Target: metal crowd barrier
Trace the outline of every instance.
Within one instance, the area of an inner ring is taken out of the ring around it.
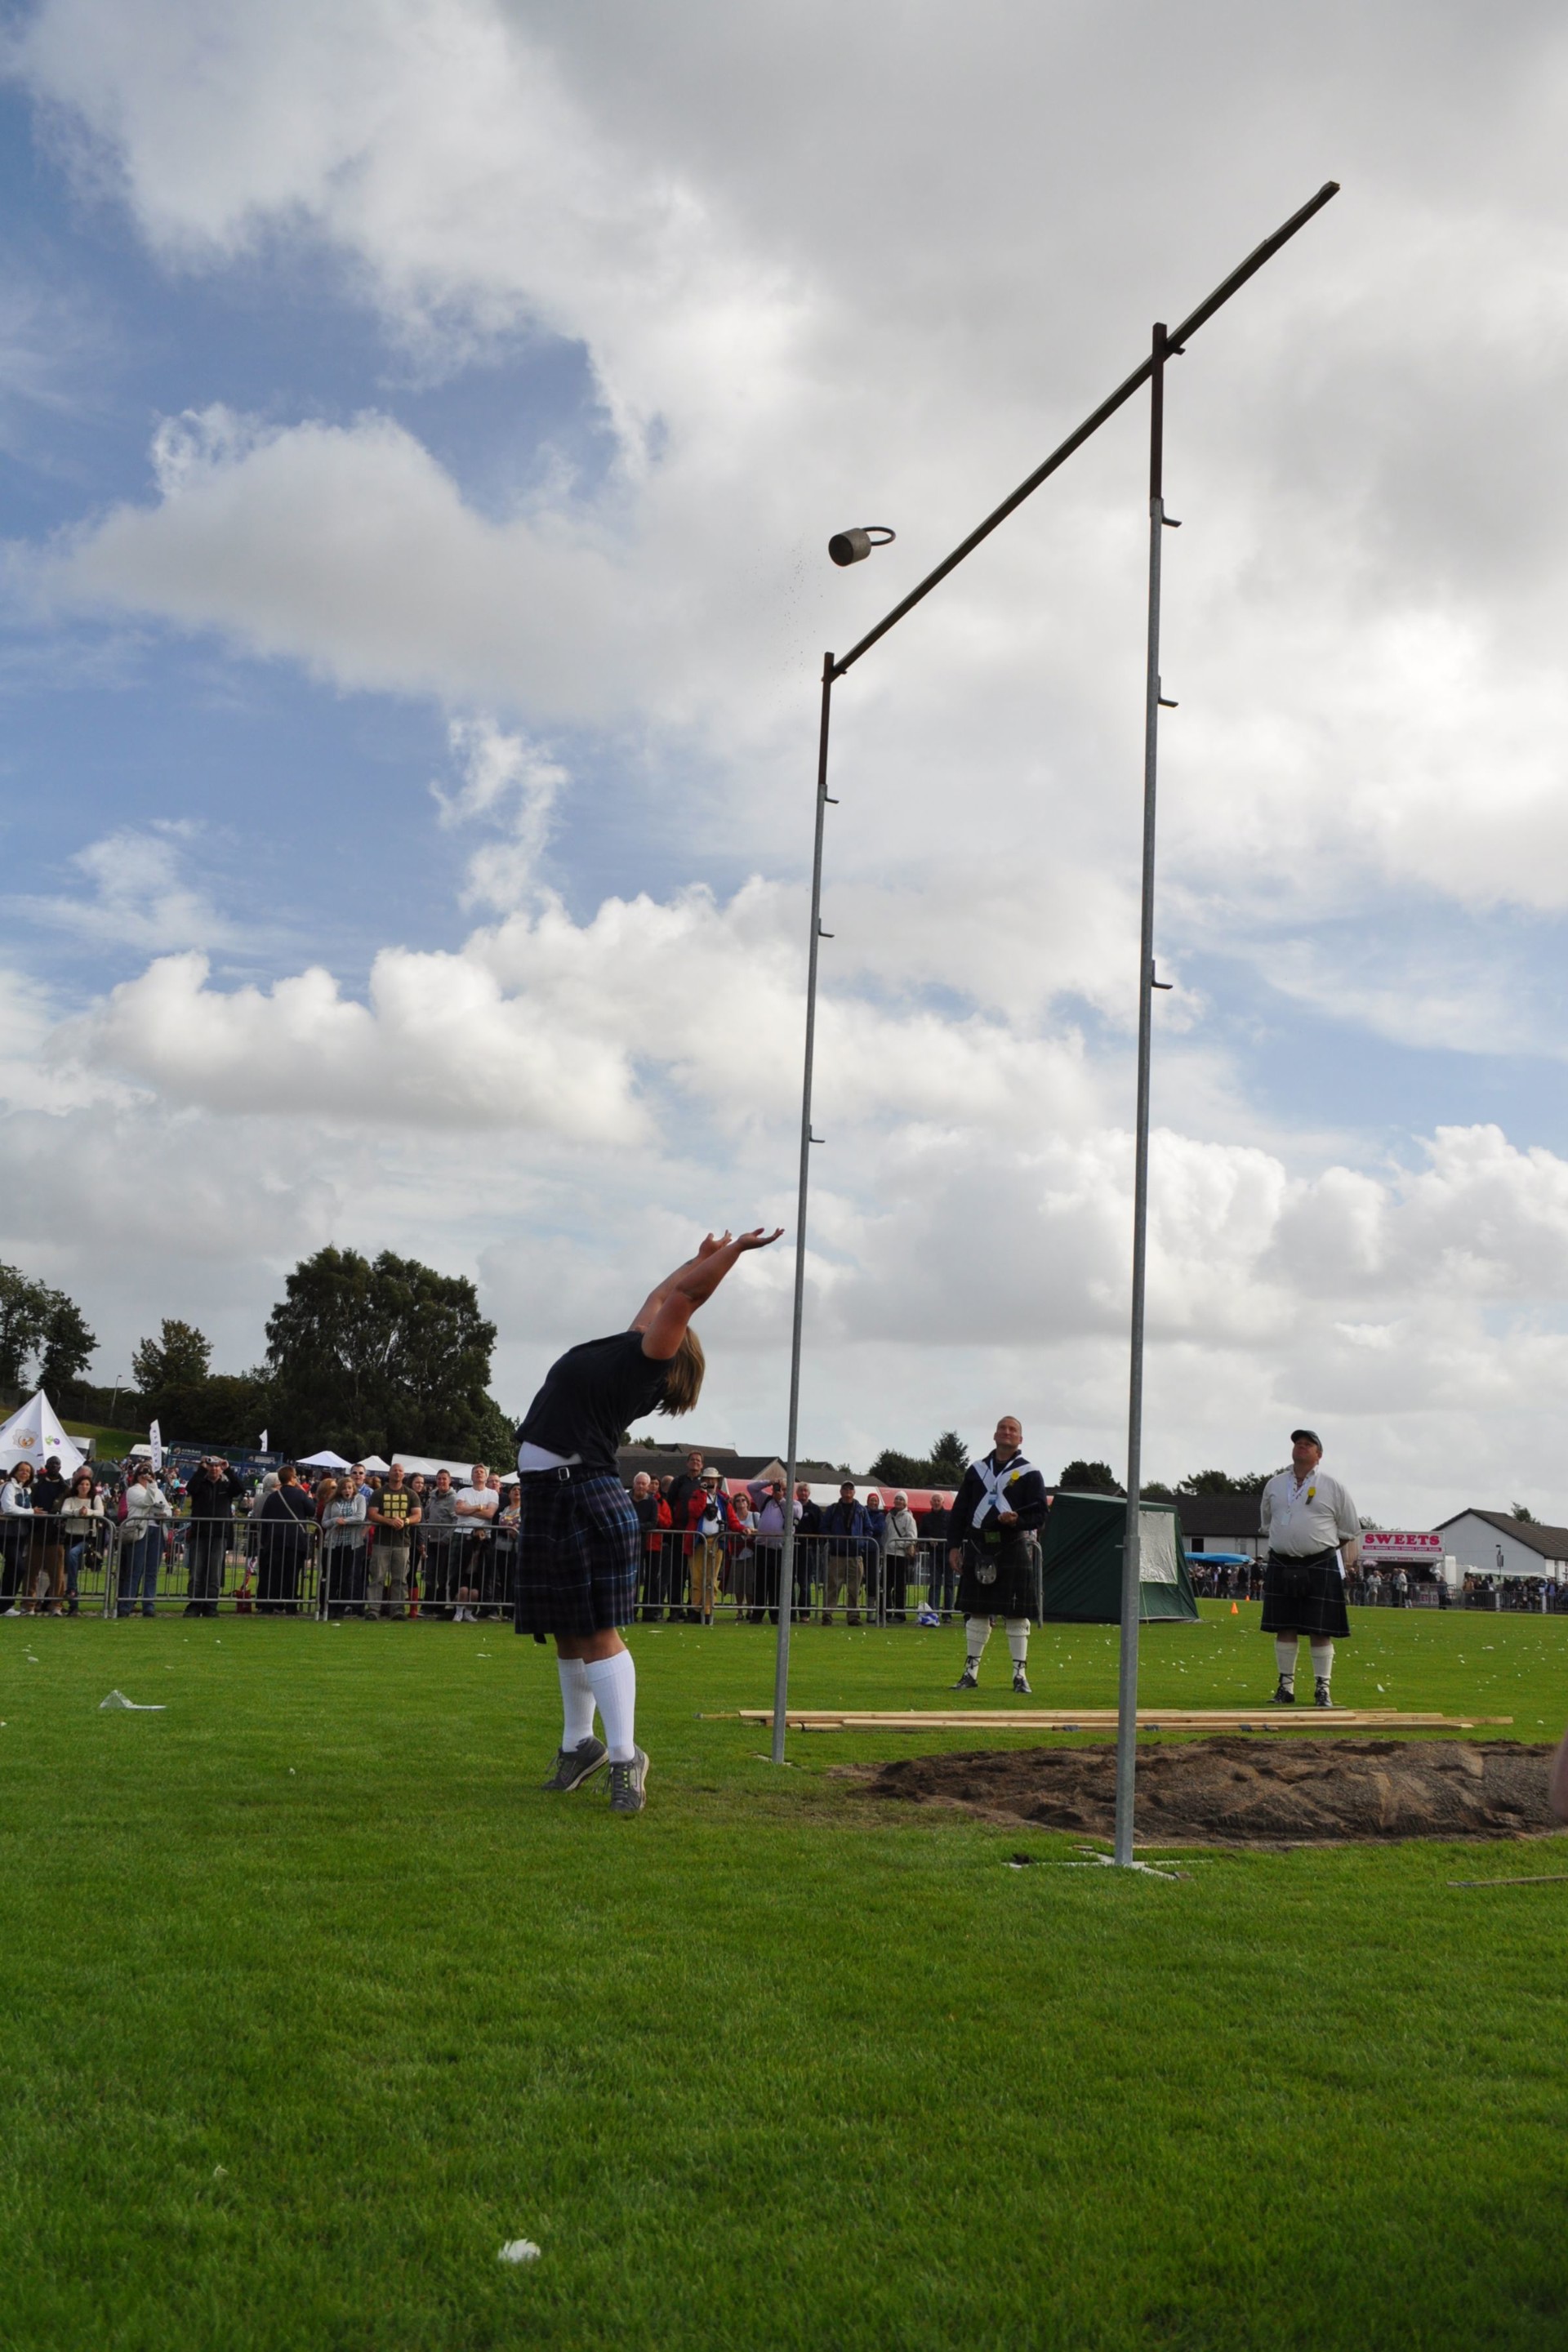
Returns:
[[[110,1575],[114,1530],[111,1524],[94,1520],[83,1531],[78,1527],[9,1515],[0,1520],[0,1613],[29,1613],[34,1611],[102,1613],[105,1584]]]
[[[367,1526],[324,1529],[313,1520],[249,1522],[241,1514],[234,1520],[154,1520],[141,1533],[126,1523],[100,1522],[86,1540],[46,1541],[45,1523],[18,1519],[0,1528],[0,1611],[69,1609],[110,1618],[177,1613],[310,1616],[421,1615],[445,1619],[461,1605],[483,1616],[510,1616],[515,1595],[516,1528],[504,1525],[416,1528],[404,1546],[374,1539]],[[956,1584],[944,1539],[918,1538],[910,1553],[898,1556],[873,1543],[807,1534],[795,1545],[794,1618],[882,1625],[913,1622],[923,1608],[949,1619],[955,1614]],[[729,1532],[705,1544],[682,1531],[658,1530],[646,1539],[637,1615],[646,1622],[775,1622],[778,1616],[782,1541]]]
[[[918,1538],[910,1552],[898,1556],[875,1544],[821,1535],[797,1536],[794,1554],[793,1622],[817,1618],[885,1625],[915,1621],[922,1605],[950,1617],[955,1607],[956,1576],[948,1569],[946,1539]],[[704,1540],[685,1531],[658,1529],[646,1534],[637,1613],[643,1622],[777,1622],[783,1538],[728,1533]]]

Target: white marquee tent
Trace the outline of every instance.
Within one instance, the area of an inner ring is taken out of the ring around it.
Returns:
[[[46,1395],[41,1390],[26,1401],[0,1428],[0,1468],[9,1471],[23,1460],[31,1463],[37,1473],[51,1455],[58,1455],[62,1472],[68,1476],[83,1465],[86,1457],[65,1433]]]

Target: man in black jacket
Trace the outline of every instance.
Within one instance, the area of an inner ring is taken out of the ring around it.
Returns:
[[[1034,1535],[1044,1524],[1049,1506],[1043,1475],[1022,1455],[1022,1423],[1006,1414],[997,1423],[992,1454],[970,1465],[953,1504],[948,1533],[950,1566],[959,1574],[958,1602],[966,1621],[966,1664],[955,1689],[975,1689],[980,1661],[990,1636],[993,1617],[1003,1616],[1014,1669],[1013,1688],[1017,1695],[1030,1695],[1026,1662],[1030,1616],[1034,1602]]]
[[[865,1559],[870,1548],[870,1524],[865,1507],[858,1500],[853,1484],[847,1481],[840,1486],[839,1499],[822,1512],[820,1525],[826,1549],[826,1579],[821,1622],[825,1626],[832,1624],[834,1605],[842,1596],[847,1600],[846,1622],[852,1627],[859,1624]]]
[[[242,1491],[241,1482],[224,1457],[204,1457],[188,1484],[190,1517],[187,1531],[188,1600],[184,1614],[197,1617],[216,1617],[226,1554],[233,1540],[234,1507]]]
[[[35,1479],[31,1490],[34,1517],[34,1566],[29,1577],[32,1610],[36,1612],[46,1590],[51,1616],[62,1613],[65,1588],[64,1533],[59,1513],[66,1488],[58,1455],[49,1456],[41,1474]]]

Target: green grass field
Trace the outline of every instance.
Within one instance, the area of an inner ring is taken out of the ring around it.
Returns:
[[[125,1457],[134,1444],[143,1440],[145,1432],[128,1431],[100,1424],[81,1423],[63,1419],[59,1424],[67,1435],[79,1440],[88,1438],[94,1439],[96,1454],[100,1458],[118,1461]]]
[[[704,1712],[768,1702],[772,1636],[752,1629],[639,1628],[640,1734],[654,1760],[647,1814],[612,1820],[600,1786],[565,1801],[537,1792],[558,1728],[552,1664],[504,1629],[173,1619],[0,1622],[0,1963],[8,1997],[0,2014],[0,2340],[9,2352],[477,2352],[504,2347],[905,2352],[929,2347],[1558,2352],[1568,2335],[1568,2166],[1563,2130],[1568,1884],[1455,1889],[1449,1880],[1568,1869],[1568,1842],[1197,1856],[1179,1882],[1074,1867],[1068,1839],[866,1805],[829,1768],[918,1743],[801,1735],[784,1774],[759,1759],[761,1732]],[[1568,1621],[1364,1612],[1335,1676],[1340,1699],[1512,1715],[1522,1738],[1557,1737],[1568,1705]],[[803,1705],[942,1705],[961,1657],[955,1634],[808,1630],[797,1637],[793,1696]],[[1268,1695],[1273,1664],[1255,1616],[1207,1604],[1202,1626],[1146,1633],[1144,1696],[1216,1704]],[[1037,1634],[1031,1666],[1038,1698],[1109,1703],[1116,1653],[1105,1632]],[[1006,1711],[1000,1635],[981,1695]],[[111,1685],[164,1713],[100,1713]],[[500,2245],[534,2239],[539,2263],[503,2268]]]

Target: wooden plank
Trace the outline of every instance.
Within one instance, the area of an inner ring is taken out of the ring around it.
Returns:
[[[853,1732],[910,1731],[1102,1731],[1116,1727],[1115,1709],[1045,1710],[924,1711],[863,1713],[832,1710],[787,1710],[785,1727],[799,1730]],[[1192,1710],[1152,1708],[1139,1711],[1138,1723],[1143,1728],[1298,1732],[1339,1727],[1397,1729],[1462,1728],[1512,1726],[1512,1717],[1454,1717],[1441,1714],[1341,1708],[1267,1713],[1262,1709]],[[772,1710],[740,1710],[740,1720],[772,1727]]]

